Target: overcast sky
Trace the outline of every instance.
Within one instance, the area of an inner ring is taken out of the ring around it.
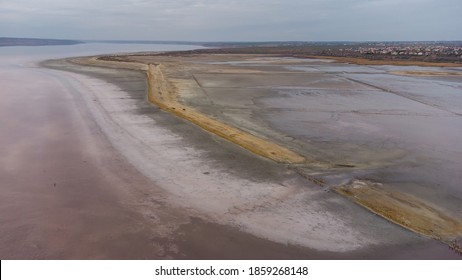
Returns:
[[[238,0],[0,0],[0,37],[24,37],[47,38],[82,39],[162,40],[223,41],[262,41],[285,40],[313,41],[340,40],[462,40],[462,0],[254,0],[250,1]]]

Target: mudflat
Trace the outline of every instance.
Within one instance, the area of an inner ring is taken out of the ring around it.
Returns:
[[[423,71],[395,71],[391,68],[354,67],[332,61],[320,60],[301,60],[286,58],[241,55],[227,56],[211,55],[168,59],[145,56],[135,56],[116,59],[148,64],[149,101],[199,126],[256,154],[275,161],[288,163],[294,169],[322,187],[329,187],[346,196],[367,209],[407,229],[445,242],[452,248],[459,248],[458,239],[462,233],[462,223],[459,217],[460,210],[451,200],[460,194],[460,187],[448,179],[443,184],[453,190],[451,196],[442,197],[435,203],[447,206],[439,210],[432,205],[436,199],[428,196],[423,201],[417,198],[422,195],[415,190],[409,194],[401,190],[385,191],[363,180],[359,193],[358,184],[348,189],[338,182],[324,183],[332,174],[312,178],[311,174],[330,172],[352,177],[354,173],[340,169],[349,168],[359,170],[375,169],[372,173],[376,173],[378,169],[401,162],[406,158],[415,157],[417,153],[395,139],[391,139],[403,148],[384,147],[380,149],[372,144],[366,144],[361,147],[337,147],[332,149],[337,155],[329,157],[323,156],[324,151],[309,138],[298,137],[304,129],[318,128],[323,124],[307,125],[300,121],[310,121],[310,117],[293,119],[289,116],[279,119],[295,128],[290,132],[275,128],[265,117],[255,118],[257,114],[271,115],[274,111],[272,107],[259,104],[255,101],[266,101],[275,90],[279,91],[280,111],[293,111],[292,105],[306,104],[312,101],[323,102],[325,110],[331,109],[337,116],[336,124],[341,123],[337,110],[339,106],[330,106],[332,101],[347,103],[344,92],[351,94],[366,93],[355,100],[361,106],[373,107],[380,116],[397,116],[383,111],[387,106],[393,107],[399,98],[401,103],[424,105],[414,110],[421,113],[436,109],[441,114],[460,116],[459,109],[446,105],[460,99],[460,85],[427,80],[429,86],[440,87],[438,94],[428,91],[424,94],[407,89],[414,81],[418,85],[418,81],[407,80],[407,87],[394,89],[375,84],[375,78],[398,80],[391,75],[405,73],[430,73],[434,76],[460,76],[460,69],[450,69],[443,72],[440,68]],[[197,118],[197,110],[180,104],[179,99],[191,104],[198,100],[206,100],[209,104],[199,104],[195,106],[209,112],[210,117]],[[263,145],[262,137],[278,141],[286,152],[278,152]],[[241,134],[230,128],[242,126],[247,122],[247,132],[251,137],[235,137]],[[377,129],[390,129],[390,125],[372,124],[367,119],[366,124]],[[356,158],[350,154],[343,158],[338,155],[349,151],[367,154]],[[298,156],[298,160],[281,159],[281,153],[288,156],[288,152]],[[417,143],[422,142],[408,133],[403,135],[407,141]],[[426,148],[444,148],[440,143],[436,142]],[[402,110],[400,118],[411,115],[410,110]],[[413,121],[415,125],[425,124],[426,118]],[[234,99],[248,101],[245,105],[238,105]],[[220,118],[223,125],[210,127],[210,123],[217,123]],[[246,96],[242,97],[235,93],[246,89]],[[360,100],[371,93],[382,96],[370,96],[368,100]],[[345,138],[343,145],[353,143],[352,139]],[[292,99],[294,104],[288,104],[293,95],[302,97]],[[232,119],[225,111],[234,110]],[[459,135],[451,137],[450,142],[459,139]],[[432,135],[435,129],[429,125],[428,129]],[[409,174],[409,181],[418,179]],[[418,170],[425,170],[428,166],[422,165]],[[449,159],[451,155],[445,154],[443,159]],[[349,125],[358,125],[355,119]],[[254,147],[261,147],[267,154]],[[366,135],[364,141],[371,141]],[[393,123],[394,129],[400,125]],[[355,74],[364,76],[358,79]],[[436,193],[443,188],[437,187]],[[351,113],[360,113],[360,109]],[[341,111],[345,116],[349,112]],[[279,133],[279,139],[273,136]],[[106,57],[102,60],[112,60]]]
[[[72,59],[46,62],[47,67],[68,71],[35,70],[30,73],[62,82],[57,90],[41,96],[43,102],[19,103],[33,88],[7,98],[3,118],[18,123],[15,106],[30,106],[31,115],[38,103],[48,117],[42,122],[34,116],[35,127],[53,126],[57,133],[47,131],[32,142],[42,144],[40,149],[33,145],[21,157],[20,135],[9,140],[4,159],[11,170],[2,169],[3,175],[10,183],[2,207],[16,208],[4,229],[5,243],[12,242],[1,249],[8,258],[123,258],[341,258],[460,258],[447,247],[460,238],[458,223],[462,216],[461,191],[457,180],[460,169],[460,109],[457,105],[461,83],[459,75],[423,77],[396,75],[392,71],[421,71],[415,67],[403,69],[398,66],[359,66],[322,59],[300,59],[263,55],[193,55],[180,56],[145,54]],[[445,245],[431,236],[413,232],[393,221],[381,218],[338,190],[355,190],[359,182],[367,187],[382,201],[380,196],[399,193],[398,199],[413,197],[425,209],[441,211],[453,227]],[[218,133],[200,123],[209,120],[275,145],[304,159],[299,161],[276,160],[231,139],[235,133]],[[15,192],[17,176],[11,174],[25,174],[24,193],[30,194],[36,185],[40,194],[27,196]],[[56,156],[43,161],[44,170],[30,157],[36,150]],[[160,67],[164,81],[157,79],[149,80],[149,68]],[[190,111],[201,116],[196,123],[187,117]],[[50,117],[54,105],[61,114],[59,118]],[[459,72],[459,68],[437,69],[431,71]],[[29,227],[28,235],[21,237],[15,233]],[[53,237],[56,243],[51,245],[44,235]],[[9,203],[14,198],[23,199],[24,203]],[[49,146],[50,135],[59,142]],[[32,135],[41,134],[34,130],[26,129]]]

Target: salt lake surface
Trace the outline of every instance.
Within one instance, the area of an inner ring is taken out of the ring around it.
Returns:
[[[1,143],[2,214],[2,224],[1,255],[10,258],[132,258],[177,257],[187,253],[194,258],[189,245],[177,241],[190,233],[179,230],[189,215],[203,215],[211,221],[233,226],[272,241],[311,248],[310,254],[333,259],[332,251],[342,257],[436,257],[449,258],[447,249],[389,223],[341,198],[334,196],[299,178],[291,171],[254,158],[177,121],[164,121],[168,117],[150,107],[144,109],[145,115],[139,114],[138,101],[119,87],[94,78],[39,68],[36,63],[45,59],[105,53],[186,49],[191,46],[168,46],[88,44],[71,46],[19,47],[0,48],[0,77],[3,89],[0,103]],[[269,129],[259,131],[269,137],[282,135],[297,151],[333,162],[358,167],[339,171],[325,178],[337,183],[356,176],[387,183],[399,190],[414,194],[450,210],[455,216],[462,217],[461,170],[460,77],[405,77],[388,73],[402,67],[369,67],[339,64],[321,60],[294,60],[292,66],[279,65],[273,58],[267,67],[298,72],[288,80],[274,76],[257,85],[251,75],[196,76],[212,100],[224,113],[224,119],[258,130],[260,124]],[[108,152],[108,144],[97,137],[102,130],[138,170],[173,194],[188,214],[163,213],[157,205],[165,205],[162,192],[157,191],[127,163],[114,166],[116,156]],[[98,100],[104,114],[75,109],[85,102]],[[275,256],[309,257],[291,249],[273,250]],[[266,67],[264,63],[236,62],[223,62],[240,67]],[[114,81],[130,77],[98,69],[95,74],[115,77]],[[120,199],[133,188],[138,190],[144,198]],[[235,170],[258,165],[260,169],[241,176]],[[226,238],[221,241],[222,255],[235,246]],[[250,237],[242,237],[239,247],[243,253]],[[92,118],[103,119],[104,128],[95,124]],[[261,243],[262,248],[276,248],[274,244]],[[252,253],[260,251],[254,239]],[[188,136],[203,144],[190,144]],[[167,242],[164,236],[181,236]],[[173,128],[160,127],[161,123],[173,124]],[[413,248],[404,255],[403,245]],[[207,242],[201,240],[197,243],[201,249]],[[217,159],[232,162],[223,165]],[[383,248],[393,248],[382,255]],[[240,94],[237,99],[229,94]],[[199,108],[202,101],[195,100]],[[252,172],[260,176],[252,178]]]

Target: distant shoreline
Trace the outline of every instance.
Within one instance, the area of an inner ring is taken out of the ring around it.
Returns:
[[[206,47],[205,49],[169,52],[169,55],[200,54],[256,54],[304,58],[331,59],[341,62],[362,65],[384,65],[438,67],[462,67],[462,41],[431,42],[312,42],[208,42],[145,40],[72,40],[50,39],[23,38],[0,37],[0,46],[35,46],[58,45],[70,45],[92,43],[137,44],[157,44],[194,45]]]
[[[86,43],[84,41],[74,40],[51,39],[47,39],[25,38],[18,38],[4,37],[0,37],[0,47],[7,46],[36,46],[59,45],[73,45]]]

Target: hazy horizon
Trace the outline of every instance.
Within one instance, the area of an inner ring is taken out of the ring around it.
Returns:
[[[212,41],[176,40],[157,40],[133,39],[129,40],[119,39],[115,40],[107,39],[94,39],[90,40],[78,38],[71,38],[67,39],[59,38],[22,37],[1,37],[0,35],[0,39],[12,39],[39,40],[45,40],[68,41],[77,41],[80,43],[123,43],[146,44],[154,44],[161,43],[159,44],[168,43],[166,44],[175,43],[199,43],[197,44],[206,43],[253,43],[292,43],[330,43],[369,43],[392,42],[405,43],[424,42],[428,43],[435,42],[462,42],[462,40],[320,40],[318,41],[314,40],[310,41],[292,40],[262,40],[260,41],[256,40],[252,41],[236,40],[235,41],[229,40]]]
[[[229,41],[238,42],[263,41],[462,41],[462,34],[459,28],[462,24],[462,2],[457,0],[333,0],[329,1],[313,0],[257,0],[253,1],[231,0],[203,0],[199,1],[187,0],[168,1],[126,0],[65,0],[57,2],[50,0],[2,0],[0,7],[0,37],[69,39],[76,40],[139,40],[212,42]]]

